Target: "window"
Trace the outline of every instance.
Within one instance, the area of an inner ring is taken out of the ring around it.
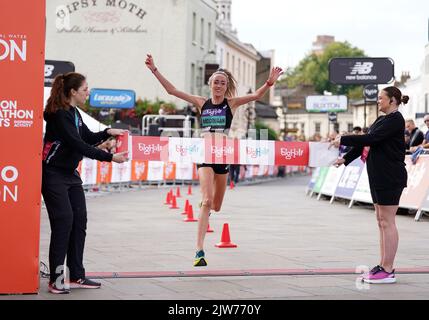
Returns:
[[[238,77],[237,79],[239,83],[241,79],[241,60],[242,59],[238,58]]]
[[[201,23],[200,38],[200,45],[203,46],[204,46],[204,20],[205,19],[201,18]]]
[[[230,55],[228,51],[227,54],[226,61],[227,59],[226,64],[226,68],[230,70]]]
[[[223,63],[224,58],[223,55],[224,53],[222,47],[220,50],[220,66],[221,66],[225,65]]]
[[[246,84],[246,63],[247,62],[243,61],[243,84]]]
[[[429,93],[426,93],[425,96],[425,113],[428,113],[429,109]]]
[[[195,79],[195,65],[193,62],[191,65],[191,79],[190,83],[191,85],[191,89],[190,87],[191,94],[195,94],[195,90],[194,92],[195,87],[194,83]]]
[[[208,48],[208,50],[209,52],[212,46],[212,24],[210,23],[208,23],[208,44],[207,42]]]
[[[192,36],[192,40],[195,45],[196,39],[196,14],[194,11],[193,15]]]
[[[347,126],[347,131],[351,133],[353,130],[353,123],[348,123]]]
[[[320,135],[321,128],[321,124],[320,122],[316,122],[315,125],[315,133],[319,133]]]
[[[201,95],[202,95],[202,90],[204,78],[203,69],[202,67],[199,67],[198,72],[198,79],[197,83],[198,89],[198,94]]]
[[[232,56],[232,64],[231,71],[233,75],[235,72],[234,73],[235,69],[235,56]]]

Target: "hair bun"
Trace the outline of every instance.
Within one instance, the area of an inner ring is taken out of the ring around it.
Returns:
[[[405,95],[403,97],[402,95],[401,101],[404,105],[408,103],[409,99],[409,96]]]

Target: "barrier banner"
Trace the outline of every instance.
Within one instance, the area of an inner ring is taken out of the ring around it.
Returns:
[[[112,162],[101,162],[97,161],[97,184],[107,184],[111,183],[112,177],[112,172],[113,168],[112,167]]]
[[[359,157],[352,162],[347,166],[345,168],[334,193],[334,196],[346,199],[351,199],[356,188],[361,174],[364,167],[364,163]]]
[[[111,183],[118,183],[127,182],[131,180],[131,165],[130,161],[126,161],[128,162],[121,163],[117,163],[113,162],[112,165],[112,172]]]
[[[181,163],[204,163],[205,159],[205,146],[204,139],[200,138],[169,138],[168,149],[168,161],[172,162]]]
[[[167,162],[164,166],[163,180],[175,180],[176,176],[176,164],[171,162]]]
[[[274,165],[275,161],[275,147],[274,141],[258,140],[240,140],[240,164],[266,165]]]
[[[399,206],[401,207],[413,209],[419,209],[424,201],[427,191],[429,188],[429,158],[421,156],[418,160],[416,164],[413,165],[411,161],[411,157],[407,156],[405,160],[408,175],[407,188],[404,189],[400,200]]]
[[[366,162],[363,168],[359,179],[352,197],[353,202],[354,201],[359,201],[369,203],[373,203],[370,191],[370,189],[367,170],[366,167]]]
[[[39,286],[39,261],[41,193],[42,127],[44,70],[45,30],[45,0],[13,0],[15,1],[0,1],[0,75],[2,79],[0,94],[0,134],[2,138],[0,144],[1,155],[0,160],[0,294],[37,293]]]
[[[81,162],[81,169],[80,173],[81,179],[84,185],[95,185],[97,182],[97,162],[98,161],[87,158],[83,158]]]
[[[321,167],[314,187],[313,190],[314,193],[320,193],[321,190],[328,172],[329,171],[329,167]]]
[[[132,181],[143,181],[147,180],[148,174],[148,161],[144,161],[132,160]]]
[[[180,163],[176,165],[176,180],[192,180],[193,176],[193,169],[194,165],[193,164],[181,163],[180,165]]]
[[[346,166],[342,165],[338,168],[333,166],[329,167],[325,180],[321,188],[320,192],[321,194],[330,196],[334,195],[337,185],[340,179],[345,167]]]
[[[275,141],[275,165],[307,165],[309,160],[309,144],[305,142],[289,142]]]
[[[429,210],[429,192],[428,192],[421,206],[421,209],[424,211],[428,212]]]
[[[150,181],[162,181],[164,177],[164,162],[160,161],[149,161],[148,166],[148,176],[147,180]]]
[[[168,151],[169,137],[156,137],[136,136],[132,136],[132,159],[142,161],[168,161]]]
[[[312,191],[318,178],[320,171],[320,167],[316,167],[313,172],[309,183],[307,187],[307,191]]]
[[[235,164],[239,163],[239,139],[229,139],[225,137],[215,136],[208,136],[204,138],[205,148],[205,163]]]

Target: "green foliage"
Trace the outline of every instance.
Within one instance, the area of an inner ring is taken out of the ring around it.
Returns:
[[[334,42],[326,47],[322,55],[318,55],[311,53],[306,55],[294,69],[288,69],[285,76],[281,82],[286,83],[288,87],[293,88],[300,84],[307,85],[313,85],[318,93],[323,94],[324,90],[331,92],[336,95],[344,94],[349,96],[349,98],[362,98],[362,86],[349,85],[343,86],[339,85],[335,85],[329,82],[329,74],[328,72],[329,62],[332,58],[343,57],[362,57],[366,56],[363,50],[351,46],[351,44],[347,42]]]
[[[258,120],[255,124],[256,134],[256,139],[259,140],[260,138],[260,130],[263,129],[267,129],[268,131],[268,140],[278,140],[278,135],[275,130],[272,129],[261,122],[259,121]]]

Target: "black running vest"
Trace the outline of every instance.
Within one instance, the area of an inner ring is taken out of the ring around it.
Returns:
[[[216,132],[225,131],[230,129],[233,116],[231,109],[226,98],[221,104],[213,104],[211,99],[208,99],[204,104],[201,110],[201,114],[200,125],[203,132]]]

